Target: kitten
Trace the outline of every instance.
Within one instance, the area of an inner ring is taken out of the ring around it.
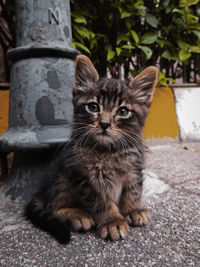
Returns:
[[[144,159],[144,147],[141,135],[144,124],[152,99],[158,73],[157,67],[149,67],[128,83],[117,79],[100,78],[91,61],[85,56],[81,55],[77,57],[76,63],[73,95],[74,113],[74,121],[71,139],[60,153],[58,162],[56,164],[55,172],[48,184],[44,186],[33,198],[26,208],[26,217],[39,227],[52,235],[61,243],[67,243],[70,238],[70,231],[88,230],[95,226],[100,236],[105,239],[117,240],[126,237],[130,229],[128,225],[141,226],[148,224],[149,216],[146,210],[141,207],[142,179],[142,174]]]

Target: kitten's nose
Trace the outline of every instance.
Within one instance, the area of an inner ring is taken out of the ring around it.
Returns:
[[[101,122],[99,123],[101,127],[104,131],[108,128],[110,124],[108,123]]]

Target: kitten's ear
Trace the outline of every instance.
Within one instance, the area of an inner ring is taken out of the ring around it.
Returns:
[[[129,86],[133,91],[134,94],[137,100],[148,105],[150,105],[152,101],[153,97],[154,90],[157,82],[158,74],[158,70],[156,67],[150,66],[152,67],[148,67],[138,75],[130,81]]]
[[[74,89],[74,93],[77,93],[80,89],[80,91],[84,91],[92,87],[90,86],[99,79],[99,77],[98,73],[89,58],[83,55],[79,55],[76,59],[75,72]]]

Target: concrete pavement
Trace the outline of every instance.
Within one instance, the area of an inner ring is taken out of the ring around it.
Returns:
[[[186,266],[200,266],[200,142],[194,143],[185,143],[169,142],[162,144],[156,143],[150,146],[149,152],[146,153],[146,169],[144,172],[144,188],[143,201],[151,213],[151,222],[149,226],[145,228],[132,228],[132,229],[127,239],[115,242],[101,240],[95,232],[85,233],[77,233],[73,234],[71,243],[65,246],[59,245],[56,241],[46,234],[36,229],[30,224],[24,221],[22,217],[22,205],[13,202],[0,195],[0,266],[12,267],[13,266],[56,266],[60,267],[65,266],[89,266],[93,267],[130,266]]]

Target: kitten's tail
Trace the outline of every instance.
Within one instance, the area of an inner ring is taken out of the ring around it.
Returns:
[[[71,224],[67,221],[62,221],[61,219],[54,215],[50,212],[44,209],[43,204],[40,200],[32,199],[26,207],[24,216],[33,223],[36,227],[41,229],[46,232],[51,234],[59,243],[64,244],[68,243],[70,240]]]

